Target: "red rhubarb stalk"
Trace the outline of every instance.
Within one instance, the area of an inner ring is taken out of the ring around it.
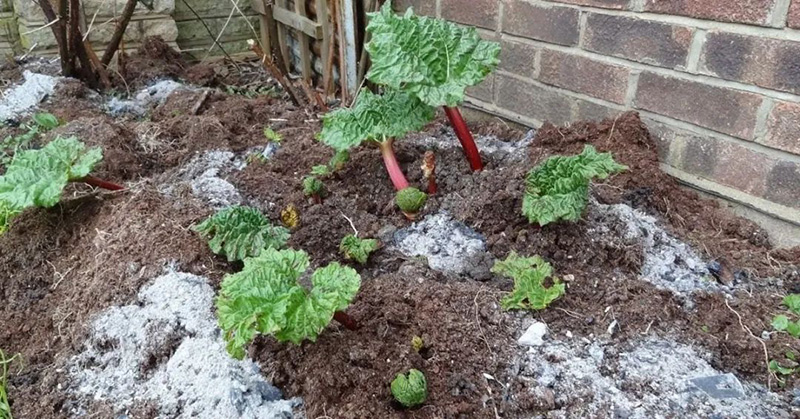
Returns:
[[[124,187],[111,182],[105,181],[92,176],[87,176],[78,180],[92,186],[113,191],[121,190],[125,189]]]
[[[444,106],[445,112],[461,144],[468,161],[473,171],[479,171],[483,169],[483,165],[479,151],[474,141],[473,137],[466,124],[460,111],[457,107],[450,107]]]
[[[395,188],[398,191],[406,189],[409,185],[400,167],[393,149],[393,139],[387,139],[382,142],[379,142],[379,147],[381,151],[386,169]]]
[[[358,324],[354,319],[344,312],[340,311],[336,311],[333,318],[335,320],[346,328],[350,330],[355,330],[358,328]]]

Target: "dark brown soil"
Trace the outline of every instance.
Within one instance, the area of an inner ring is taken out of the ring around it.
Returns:
[[[9,390],[15,415],[22,418],[63,417],[67,396],[57,388],[66,378],[59,366],[79,349],[90,317],[108,306],[129,303],[140,287],[173,261],[183,270],[210,277],[214,283],[237,268],[214,256],[189,227],[211,211],[184,190],[171,199],[157,192],[158,183],[173,181],[171,171],[204,150],[225,149],[241,152],[266,144],[262,129],[267,125],[284,137],[279,150],[268,162],[255,162],[230,178],[245,198],[276,221],[285,207],[295,205],[302,221],[294,230],[289,245],[308,251],[315,265],[341,259],[337,243],[355,226],[362,237],[386,236],[409,223],[393,205],[394,192],[376,148],[364,147],[354,152],[345,168],[325,181],[328,197],[319,205],[302,194],[301,182],[312,166],[326,162],[333,154],[314,139],[320,124],[313,113],[266,95],[211,93],[194,114],[201,93],[176,93],[147,120],[114,119],[106,116],[80,84],[71,83],[60,89],[45,107],[70,122],[47,135],[77,135],[90,145],[104,147],[105,159],[96,174],[131,187],[129,191],[98,194],[79,184],[70,187],[63,202],[51,210],[28,210],[0,240],[0,344],[7,353],[22,353],[27,366],[22,374],[12,376]],[[623,342],[651,333],[701,345],[713,353],[715,366],[767,384],[764,348],[743,326],[759,336],[780,309],[781,294],[800,291],[800,249],[774,250],[758,227],[685,189],[659,170],[655,145],[636,114],[631,113],[600,123],[577,123],[568,128],[545,126],[537,134],[526,160],[508,165],[486,155],[486,170],[472,174],[459,148],[436,151],[440,193],[430,198],[422,215],[444,210],[485,236],[492,256],[503,259],[511,249],[526,255],[539,254],[552,263],[560,276],[570,278],[566,296],[535,316],[554,330],[569,330],[577,336],[602,335],[613,318],[621,325],[614,339]],[[363,287],[349,312],[361,325],[355,332],[331,325],[316,342],[299,346],[279,344],[268,337],[259,337],[249,351],[286,395],[303,397],[309,417],[530,417],[554,408],[553,395],[533,397],[514,372],[515,342],[526,314],[501,312],[497,301],[513,286],[507,278],[456,281],[430,269],[421,261],[381,249],[360,269]],[[524,173],[548,155],[580,152],[585,142],[609,152],[632,170],[593,187],[593,195],[602,203],[626,203],[661,219],[668,230],[726,268],[720,280],[743,289],[728,303],[719,295],[696,295],[694,310],[686,310],[683,301],[638,279],[642,258],[641,244],[624,240],[621,226],[611,225],[618,234],[599,235],[591,227],[602,221],[590,212],[578,223],[531,227],[519,213]],[[163,60],[173,56],[158,45],[146,45],[142,59],[128,59],[128,85],[162,76],[187,77],[207,85],[226,86],[227,70],[187,69],[181,61],[164,71]],[[402,410],[392,402],[387,385],[396,374],[412,367],[426,372],[431,397],[422,409]],[[423,148],[399,141],[395,152],[411,184],[421,184]],[[786,350],[800,351],[797,340],[776,334],[764,342],[771,358],[782,359]],[[491,133],[510,141],[522,135],[498,122],[472,127],[476,132]],[[411,338],[421,335],[426,345],[418,354],[411,348]],[[425,133],[439,136],[446,127],[440,118]],[[108,417],[108,405],[97,405],[92,413]],[[144,406],[140,417],[151,417],[153,410]],[[505,389],[484,373],[509,386]]]

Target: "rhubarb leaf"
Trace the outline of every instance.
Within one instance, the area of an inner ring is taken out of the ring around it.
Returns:
[[[777,331],[784,331],[788,328],[790,321],[787,316],[783,315],[778,315],[773,318],[772,325],[772,327]]]
[[[323,128],[318,139],[338,152],[347,151],[358,146],[364,141],[383,141],[388,138],[402,137],[408,132],[420,129],[433,119],[435,112],[433,108],[424,104],[417,98],[401,91],[393,90],[388,90],[381,95],[375,94],[365,88],[361,91],[355,104],[350,108],[341,108],[326,114],[323,118]]]
[[[355,261],[362,265],[366,263],[369,257],[369,255],[379,247],[378,241],[374,239],[362,239],[352,235],[347,235],[342,240],[340,244],[340,251],[346,259]]]
[[[462,26],[439,19],[414,15],[410,8],[402,17],[392,10],[391,2],[387,1],[379,12],[369,14],[370,20],[367,29],[373,35],[366,47],[372,62],[367,78],[373,82],[412,93],[431,106],[456,106],[464,100],[465,88],[481,83],[495,68],[499,62],[500,47],[498,43],[482,40],[474,28]]]
[[[393,397],[405,407],[409,408],[423,404],[427,398],[428,394],[426,378],[421,371],[414,369],[410,369],[407,374],[398,374],[392,382],[390,387]]]
[[[396,204],[400,208],[402,212],[409,214],[416,214],[423,207],[427,200],[427,194],[414,187],[408,187],[397,192],[395,199]]]
[[[0,176],[0,213],[0,225],[6,226],[13,216],[20,213],[26,208],[36,206],[50,208],[59,202],[64,188],[68,182],[78,180],[88,175],[96,164],[103,159],[101,148],[86,149],[85,144],[73,137],[56,139],[40,149],[19,151],[14,157],[3,176]]]
[[[304,251],[265,249],[258,257],[245,259],[243,271],[224,277],[216,304],[220,327],[226,340],[229,353],[237,359],[243,358],[246,346],[259,334],[273,334],[278,341],[288,341],[297,344],[307,339],[315,342],[318,335],[331,321],[335,312],[346,308],[358,292],[361,279],[357,272],[351,268],[332,263],[315,271],[311,276],[312,290],[308,292],[298,281],[309,265],[308,255]]]
[[[787,306],[791,312],[797,315],[800,315],[800,294],[790,294],[784,297],[783,304]]]
[[[565,286],[558,278],[553,276],[553,271],[551,265],[538,256],[528,257],[521,257],[512,251],[504,261],[497,261],[490,271],[514,279],[514,288],[512,292],[501,300],[501,307],[506,310],[516,309],[539,310],[547,308],[551,303],[565,294]],[[552,276],[552,284],[549,288],[545,286],[545,281]]]
[[[241,206],[234,206],[218,212],[193,228],[205,239],[209,241],[209,246],[214,253],[226,256],[228,261],[243,260],[248,257],[258,256],[265,248],[281,248],[285,245],[289,237],[289,232],[286,228],[275,226],[258,210],[254,208]]]
[[[575,221],[580,218],[588,201],[588,193],[590,181],[594,178],[604,179],[611,174],[627,170],[627,167],[619,164],[614,161],[610,153],[598,153],[592,145],[586,145],[581,155],[569,156],[557,156],[551,157],[528,173],[525,180],[525,191],[522,208],[522,212],[528,219],[530,223],[537,223],[541,226],[560,220]]]

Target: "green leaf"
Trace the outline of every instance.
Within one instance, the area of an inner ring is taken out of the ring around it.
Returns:
[[[0,177],[0,199],[3,215],[2,225],[7,225],[11,217],[22,212],[26,208],[34,206],[50,208],[59,202],[63,189],[67,183],[87,176],[95,165],[102,160],[102,153],[100,148],[86,149],[86,145],[73,137],[68,138],[57,138],[42,148],[35,150],[25,150],[17,153],[7,168],[5,174]]]
[[[555,156],[551,157],[528,173],[525,180],[525,191],[522,208],[522,212],[528,219],[530,223],[537,223],[541,226],[560,220],[573,221],[579,220],[588,201],[589,182],[595,178],[604,179],[611,174],[627,170],[627,167],[619,164],[614,161],[610,153],[598,153],[592,145],[586,145],[581,155],[569,156]]]
[[[790,375],[794,373],[795,369],[791,368],[787,368],[780,365],[777,361],[773,360],[772,359],[769,363],[769,367],[770,371],[775,372],[782,375]]]
[[[539,310],[547,308],[551,303],[565,294],[565,285],[556,277],[552,277],[553,284],[549,287],[545,287],[545,280],[552,275],[552,267],[539,256],[527,257],[521,257],[512,251],[504,261],[496,261],[491,272],[512,278],[514,282],[514,290],[501,301],[501,307],[506,310],[516,309]]]
[[[391,2],[386,2],[379,12],[369,14],[370,19],[367,29],[373,35],[366,47],[372,62],[367,78],[375,83],[410,92],[430,106],[456,106],[464,100],[465,88],[481,83],[495,68],[499,62],[500,47],[498,43],[482,40],[474,28],[465,27],[434,18],[416,16],[410,9],[403,17],[393,12]]]
[[[349,151],[337,151],[334,155],[329,161],[328,165],[331,171],[334,172],[341,170],[344,166],[349,160],[350,156]]]
[[[791,351],[787,351],[785,354],[786,358],[792,361],[797,361],[795,353]]]
[[[379,245],[377,240],[373,239],[361,239],[353,235],[347,235],[342,240],[339,248],[345,259],[354,260],[362,265],[366,263],[370,254],[377,249]]]
[[[791,312],[797,315],[800,315],[800,294],[790,294],[784,297],[783,304],[787,306]]]
[[[265,127],[263,131],[265,138],[272,142],[279,143],[282,141],[282,136],[274,131],[273,129],[269,127]]]
[[[787,316],[783,315],[778,315],[773,318],[772,322],[772,326],[775,330],[780,331],[785,331],[788,327],[790,322]]]
[[[420,129],[433,119],[435,112],[433,108],[424,104],[418,99],[406,93],[396,90],[387,90],[381,95],[377,95],[365,88],[361,91],[355,104],[350,108],[341,108],[326,114],[323,118],[323,128],[318,139],[338,152],[348,151],[358,146],[364,141],[383,141],[388,138],[402,137],[408,132]]]
[[[420,405],[426,401],[428,394],[426,378],[421,371],[414,369],[410,369],[407,374],[398,374],[391,384],[391,392],[394,398],[404,406],[408,408]]]
[[[351,268],[332,263],[315,271],[311,277],[313,289],[309,292],[297,282],[309,265],[308,255],[304,251],[267,249],[257,257],[245,259],[243,271],[224,277],[216,306],[219,324],[227,343],[229,353],[240,360],[244,355],[244,348],[259,334],[272,334],[280,341],[289,341],[297,344],[307,339],[315,342],[318,335],[331,321],[335,312],[346,308],[358,292],[361,279],[357,272]]]
[[[306,176],[303,180],[303,191],[306,196],[317,196],[322,197],[324,194],[324,183],[315,176]]]
[[[414,187],[409,187],[397,192],[395,199],[396,204],[400,208],[402,212],[409,214],[415,214],[423,207],[427,200],[427,194]]]
[[[45,130],[50,130],[56,128],[60,125],[59,119],[54,115],[50,113],[37,113],[33,115],[33,121],[41,128]]]
[[[788,333],[795,338],[800,337],[800,322],[789,322],[786,329],[787,333]]]
[[[324,165],[316,165],[312,167],[311,174],[315,176],[326,176],[331,174],[332,173],[328,166]]]
[[[284,247],[289,237],[289,232],[286,228],[279,226],[273,226],[269,220],[258,210],[254,208],[241,206],[234,206],[218,212],[193,228],[205,239],[209,241],[209,246],[214,253],[226,256],[228,261],[243,260],[248,257],[258,256],[264,249]]]

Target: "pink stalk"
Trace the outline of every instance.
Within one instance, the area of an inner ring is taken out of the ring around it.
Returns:
[[[333,318],[335,320],[346,328],[350,330],[358,330],[358,323],[350,316],[346,313],[341,311],[336,311]]]
[[[396,190],[399,191],[409,187],[409,185],[400,167],[393,149],[393,139],[390,138],[383,141],[384,142],[379,142],[379,145],[386,169]]]
[[[92,186],[113,191],[121,190],[125,189],[124,187],[114,183],[102,180],[92,176],[87,176],[78,180],[78,181],[83,182]]]
[[[473,137],[466,124],[460,111],[457,107],[450,107],[444,106],[445,112],[461,144],[468,161],[473,171],[479,171],[483,169],[483,165],[479,151],[474,141]]]

